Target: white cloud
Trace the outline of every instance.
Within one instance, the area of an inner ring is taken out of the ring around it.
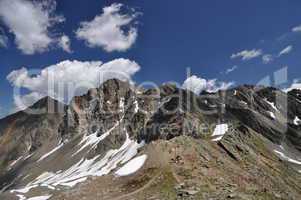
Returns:
[[[274,59],[273,55],[269,54],[266,54],[262,56],[262,60],[264,64],[268,64],[271,63]]]
[[[215,79],[207,80],[197,76],[193,75],[185,80],[182,86],[182,88],[189,90],[195,93],[195,94],[199,94],[203,91],[213,92],[217,92],[218,90],[222,90],[226,89],[230,87],[235,83],[233,82],[220,82]]]
[[[24,110],[36,102],[40,99],[46,96],[37,92],[31,92],[31,93],[24,95],[15,95],[13,96],[14,100],[15,107],[11,110],[11,113],[13,113],[17,112],[21,110]]]
[[[68,36],[64,35],[60,38],[58,45],[59,44],[60,47],[65,51],[69,53],[72,53],[71,46],[70,48],[71,44],[70,39]]]
[[[298,26],[297,26],[293,28],[292,27],[292,32],[301,32],[301,25],[300,25]]]
[[[210,79],[212,80],[208,80],[207,85],[206,91],[211,92],[216,92],[220,90],[225,90],[234,85],[236,83],[232,82],[221,82],[216,80],[218,79]]]
[[[234,71],[239,67],[235,65],[235,66],[232,67],[227,69],[225,72],[225,74],[228,74]]]
[[[56,3],[54,0],[40,1],[16,0],[0,0],[0,17],[4,23],[15,36],[15,42],[18,48],[25,54],[33,54],[38,52],[40,53],[46,51],[52,43],[57,40],[51,36],[50,30],[53,26],[64,21],[64,17],[55,15],[54,12],[56,8]]]
[[[195,93],[196,94],[200,94],[200,92],[206,89],[207,84],[207,80],[205,79],[200,78],[194,75],[190,77],[185,80],[182,86],[183,88],[191,91]]]
[[[293,82],[290,87],[283,89],[284,92],[288,92],[295,89],[300,90],[301,90],[301,84],[299,79],[295,79],[294,81],[293,79]]]
[[[11,72],[7,77],[8,81],[16,88],[24,88],[30,91],[26,96],[15,94],[15,102],[17,107],[21,109],[33,103],[40,98],[45,96],[49,96],[64,102],[67,103],[75,96],[81,95],[87,92],[89,89],[98,87],[105,81],[109,79],[116,78],[125,81],[132,81],[132,76],[141,69],[140,67],[136,62],[121,58],[105,63],[98,61],[83,62],[74,60],[72,61],[67,60],[45,68],[38,74],[33,75],[28,69],[24,68]]]
[[[291,45],[289,46],[288,46],[281,51],[278,56],[280,56],[288,54],[293,50],[293,46]]]
[[[261,56],[263,52],[261,49],[254,49],[252,50],[244,50],[235,54],[232,54],[231,59],[240,58],[242,58],[242,60],[250,60],[257,57]]]
[[[124,5],[115,3],[110,6],[103,8],[103,13],[95,17],[92,21],[86,22],[82,22],[76,33],[77,38],[85,41],[89,47],[99,47],[103,48],[106,52],[119,51],[124,51],[130,48],[135,42],[137,38],[138,34],[137,28],[132,25],[134,23],[138,13],[131,9],[132,13],[128,14],[122,14],[121,10]]]

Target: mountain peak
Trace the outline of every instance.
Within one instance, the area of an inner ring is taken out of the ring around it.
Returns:
[[[47,96],[42,98],[36,102],[31,106],[27,109],[35,110],[38,111],[38,110],[42,111],[51,112],[57,113],[58,112],[63,112],[64,110],[65,104],[51,97]],[[26,112],[27,108],[25,111]]]

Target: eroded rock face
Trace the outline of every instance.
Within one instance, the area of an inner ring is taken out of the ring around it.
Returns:
[[[174,140],[181,136],[187,136],[193,140],[204,141],[203,145],[216,143],[229,159],[240,160],[242,151],[247,151],[259,147],[258,141],[271,149],[265,153],[273,155],[275,149],[282,151],[283,155],[298,160],[301,154],[301,92],[296,90],[286,93],[274,88],[257,87],[247,85],[215,93],[204,92],[198,95],[170,84],[165,84],[158,88],[152,89],[138,88],[126,82],[113,79],[106,82],[98,88],[92,89],[85,95],[74,97],[71,103],[67,106],[49,98],[42,99],[31,107],[39,110],[52,111],[38,114],[28,114],[28,112],[20,112],[0,120],[0,188],[6,196],[10,190],[26,186],[31,183],[35,183],[37,178],[47,171],[52,173],[45,174],[60,183],[53,174],[57,173],[60,179],[66,180],[62,184],[68,185],[70,181],[86,180],[88,176],[95,176],[106,175],[115,170],[130,158],[136,155],[139,148],[145,143],[146,147],[153,142],[161,140]],[[51,181],[47,186],[50,192],[65,189]],[[228,129],[222,133],[216,133],[216,126],[222,124]],[[41,191],[45,190],[45,185],[34,184],[29,186]],[[78,177],[77,173],[83,175],[86,169],[90,174]],[[215,141],[211,141],[214,132],[216,136]],[[29,194],[16,193],[27,197]],[[224,139],[223,134],[226,134],[228,139]],[[254,154],[261,152],[253,150]],[[247,136],[252,132],[252,137]],[[287,159],[282,155],[282,159]]]

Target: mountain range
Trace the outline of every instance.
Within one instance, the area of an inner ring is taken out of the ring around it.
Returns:
[[[137,87],[130,83],[111,78],[98,88],[90,89],[86,95],[75,96],[68,106],[50,97],[45,97],[26,109],[0,120],[0,199],[7,200],[116,200],[147,199],[151,200],[172,199],[209,199],[213,200],[228,199],[263,200],[268,199],[301,200],[301,91],[296,89],[287,92],[271,87],[244,85],[214,93],[204,92],[198,94],[179,88],[175,84],[167,83],[157,88],[146,89]]]

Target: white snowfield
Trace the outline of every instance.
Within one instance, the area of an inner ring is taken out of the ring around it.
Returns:
[[[134,109],[134,113],[137,113],[139,110],[139,104],[137,100],[134,101],[134,107],[135,105]]]
[[[117,171],[114,173],[118,176],[127,176],[133,174],[139,170],[144,164],[147,158],[147,155],[143,155],[138,157],[137,157],[133,159],[126,164]]]
[[[19,158],[15,160],[9,165],[8,170],[12,169],[22,158],[23,160],[23,156],[20,156]]]
[[[60,141],[59,145],[49,152],[41,157],[38,161],[39,162],[43,160],[49,156],[57,151],[62,147],[63,147],[64,144],[61,142]]]
[[[21,195],[17,195],[18,198],[19,196],[19,200],[48,200],[52,195],[43,196],[39,196],[28,198],[24,197],[26,196]]]
[[[212,135],[211,136],[216,138],[212,139],[212,141],[220,141],[228,130],[228,124],[218,124],[220,125],[216,125],[215,129]]]
[[[290,156],[285,155],[285,153],[277,150],[274,150],[275,153],[283,159],[289,162],[299,165],[301,165],[301,160],[296,160],[292,158],[288,157]]]
[[[271,102],[266,99],[265,100],[272,108],[278,112],[279,112],[279,111],[276,106],[274,102]]]
[[[270,111],[268,111],[269,114],[271,118],[276,119],[276,117],[274,113]]]
[[[301,120],[297,117],[299,116],[295,116],[294,123],[296,125],[300,125],[301,124]]]
[[[26,199],[28,200],[47,200],[52,196],[50,195],[48,196],[39,196]]]

